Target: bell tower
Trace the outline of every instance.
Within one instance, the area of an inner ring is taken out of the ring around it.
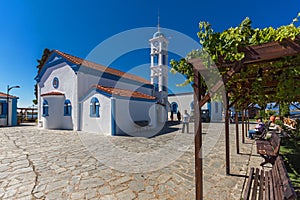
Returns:
[[[163,33],[160,31],[159,20],[158,21],[158,28],[157,32],[154,33],[153,37],[149,40],[150,44],[151,52],[150,51],[151,63],[151,67],[150,65],[151,73],[151,82],[154,86],[154,96],[158,98],[159,103],[166,105],[167,105],[168,101],[168,44],[169,42]]]

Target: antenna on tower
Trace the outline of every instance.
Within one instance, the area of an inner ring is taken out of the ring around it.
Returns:
[[[158,26],[157,24],[158,28],[158,32],[160,32],[160,18],[159,7],[158,9]]]

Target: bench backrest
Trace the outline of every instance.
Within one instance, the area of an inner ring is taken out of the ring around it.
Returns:
[[[273,131],[272,134],[271,138],[270,139],[270,143],[272,146],[275,154],[278,154],[280,149],[280,144],[281,140],[277,133]]]
[[[272,168],[271,172],[273,177],[273,188],[270,188],[270,195],[275,197],[275,199],[283,199],[292,200],[296,199],[296,194],[290,180],[285,167],[283,160],[281,156],[278,156],[276,159],[275,163]],[[273,196],[272,194],[273,192]]]

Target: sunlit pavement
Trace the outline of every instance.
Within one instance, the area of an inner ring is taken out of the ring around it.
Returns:
[[[169,129],[169,133],[151,138],[115,137],[72,131],[48,130],[39,129],[35,126],[24,126],[4,128],[0,128],[0,199],[130,199],[195,199],[195,186],[193,133],[181,133],[181,124],[175,124]],[[256,151],[252,140],[246,140],[245,144],[240,143],[240,150],[241,154],[237,155],[235,147],[235,126],[230,124],[231,158],[231,176],[225,175],[225,156],[224,123],[203,123],[204,138],[203,147],[204,167],[204,199],[240,199],[245,180],[245,176],[250,165],[258,167],[262,160],[256,155]],[[190,124],[190,132],[194,131],[193,124]]]

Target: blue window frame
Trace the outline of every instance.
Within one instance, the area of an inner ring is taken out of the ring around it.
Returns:
[[[57,89],[59,86],[59,79],[56,77],[54,77],[52,84],[55,89]]]
[[[0,101],[0,118],[6,118],[7,112],[7,102],[5,101]]]
[[[91,99],[90,106],[90,117],[100,117],[99,110],[100,106],[99,101],[96,97],[94,97]]]
[[[42,111],[42,115],[43,117],[48,116],[49,116],[49,112],[48,114],[49,110],[49,108],[47,100],[44,100],[43,103]]]
[[[71,116],[72,107],[71,104],[70,100],[66,99],[68,100],[65,100],[64,105],[64,116]]]

